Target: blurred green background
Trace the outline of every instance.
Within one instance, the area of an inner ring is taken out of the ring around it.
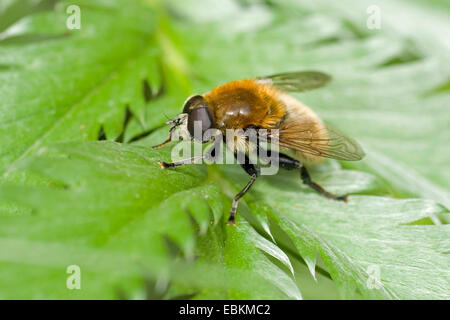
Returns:
[[[191,0],[186,1],[126,0],[58,1],[0,0],[0,298],[11,299],[149,298],[250,299],[333,299],[337,298],[380,299],[450,299],[450,244],[448,223],[450,203],[450,66],[450,13],[448,1],[397,1]],[[333,125],[360,141],[368,156],[356,164],[329,160],[313,169],[313,178],[333,192],[355,194],[347,205],[323,199],[302,185],[296,175],[288,173],[260,179],[240,206],[238,228],[224,226],[233,196],[249,179],[235,166],[200,165],[162,172],[155,161],[170,158],[170,147],[155,151],[149,147],[166,139],[165,120],[178,114],[186,97],[232,80],[300,70],[318,70],[330,74],[334,80],[324,89],[294,95]],[[81,289],[70,289],[70,265],[78,265],[81,271]],[[134,115],[124,135],[120,136],[127,107]]]

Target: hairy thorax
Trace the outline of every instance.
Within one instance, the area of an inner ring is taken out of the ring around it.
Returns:
[[[210,107],[215,119],[216,124],[218,129],[244,129],[250,126],[266,128],[275,128],[284,116],[285,112],[283,104],[277,98],[278,92],[273,88],[269,86],[259,84],[252,80],[241,80],[234,81],[218,87],[206,94],[204,96]]]
[[[293,97],[269,85],[251,79],[230,82],[214,89],[203,96],[206,100],[215,119],[216,128],[220,130],[225,134],[226,129],[244,129],[250,127],[255,127],[267,129],[278,129],[280,141],[297,141],[312,146],[328,138],[324,124],[312,110]],[[321,158],[306,154],[298,150],[292,150],[291,155],[305,162],[317,162]],[[236,136],[236,145],[241,151],[249,147],[244,137]],[[290,150],[282,147],[284,153]]]

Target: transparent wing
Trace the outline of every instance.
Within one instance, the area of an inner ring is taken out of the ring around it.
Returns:
[[[272,85],[284,91],[291,92],[300,92],[314,89],[319,88],[324,86],[331,80],[330,76],[324,73],[315,71],[301,71],[303,72],[282,73],[256,79],[260,83]]]
[[[333,159],[353,161],[360,160],[365,156],[365,154],[361,146],[353,139],[347,136],[338,130],[327,124],[319,130],[323,132],[312,132],[310,128],[306,128],[303,126],[298,128],[292,127],[279,131],[279,146],[296,150],[306,154],[308,154],[319,157],[333,158]]]

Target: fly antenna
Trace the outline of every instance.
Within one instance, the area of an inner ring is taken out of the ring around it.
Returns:
[[[167,120],[171,120],[166,114],[163,110],[163,115],[165,116]]]

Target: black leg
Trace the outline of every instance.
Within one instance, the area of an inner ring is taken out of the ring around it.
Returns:
[[[246,193],[251,187],[256,180],[259,175],[259,168],[255,165],[250,163],[250,161],[247,155],[244,155],[245,159],[244,163],[240,164],[243,169],[249,174],[251,178],[250,180],[244,188],[234,197],[231,209],[229,218],[227,222],[227,224],[237,225],[236,224],[235,219],[235,215],[237,210],[238,204],[239,199],[245,195]],[[234,157],[237,157],[236,153]]]
[[[305,166],[299,162],[299,161],[288,156],[280,153],[279,156],[279,163],[282,168],[289,170],[300,169],[300,175],[303,182],[310,187],[320,194],[328,198],[335,199],[333,200],[347,201],[347,195],[339,196],[333,194],[327,191],[320,185],[312,181],[310,176]]]
[[[328,198],[330,198],[336,200],[347,202],[348,195],[337,196],[325,190],[323,187],[316,183],[312,181],[306,167],[302,166],[300,170],[301,170],[301,178],[303,182],[319,193],[323,195]]]
[[[198,160],[204,159],[205,158],[204,154],[203,156],[199,156],[174,162],[170,162],[158,161],[158,164],[162,167],[160,168],[165,169],[180,166],[194,163]]]
[[[214,143],[214,145],[207,151],[201,156],[194,157],[174,162],[170,162],[158,161],[158,164],[162,167],[160,168],[165,169],[194,163],[198,160],[209,159],[211,160],[213,158],[219,153],[220,147],[220,143]]]

